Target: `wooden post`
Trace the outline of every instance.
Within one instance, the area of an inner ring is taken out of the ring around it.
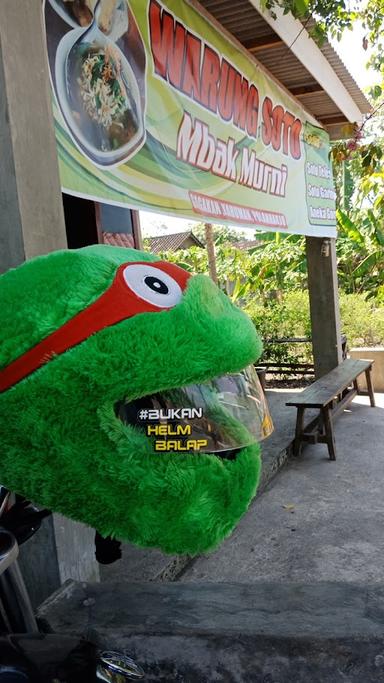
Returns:
[[[337,276],[337,265],[335,239],[311,237],[306,237],[306,248],[308,271],[308,280],[312,334],[312,343],[316,378],[321,377],[339,364],[342,359],[342,351]]]
[[[135,210],[131,210],[132,221],[134,241],[136,249],[143,250],[143,241],[141,229],[140,216],[139,211]]]
[[[211,223],[204,223],[205,230],[206,246],[208,257],[209,271],[211,279],[217,284],[218,280],[216,266],[216,261],[214,241],[213,234],[213,227]]]

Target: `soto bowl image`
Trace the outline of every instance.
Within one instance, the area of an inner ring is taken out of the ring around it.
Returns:
[[[57,46],[55,65],[56,97],[59,107],[74,141],[81,150],[92,162],[101,167],[119,165],[134,155],[143,145],[146,137],[142,104],[138,82],[127,58],[116,43],[96,27],[91,29],[77,28],[65,34]]]

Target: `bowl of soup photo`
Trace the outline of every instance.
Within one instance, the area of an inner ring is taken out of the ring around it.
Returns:
[[[89,35],[89,41],[83,29],[76,29],[66,34],[59,43],[56,55],[55,69],[56,91],[58,104],[73,139],[82,152],[94,163],[103,167],[117,165],[127,160],[141,148],[145,141],[144,115],[137,79],[126,57],[117,45],[99,31],[96,36]]]

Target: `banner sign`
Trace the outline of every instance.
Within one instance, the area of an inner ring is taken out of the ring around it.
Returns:
[[[329,158],[329,139],[327,134],[265,70],[202,13],[198,5],[180,0],[45,0],[44,10],[61,180],[64,192],[108,203],[193,219],[260,229],[323,236],[335,236],[335,195]]]

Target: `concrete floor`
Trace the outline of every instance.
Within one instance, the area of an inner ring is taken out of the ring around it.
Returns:
[[[255,501],[230,538],[212,555],[199,558],[181,575],[180,581],[212,581],[251,582],[262,581],[293,582],[340,581],[372,583],[384,580],[382,561],[384,546],[382,527],[384,520],[384,497],[382,493],[384,481],[384,394],[376,394],[378,408],[370,408],[366,397],[358,397],[347,411],[336,420],[335,429],[338,460],[333,463],[328,461],[326,445],[306,446],[300,459],[288,462]],[[123,559],[109,566],[100,567],[102,581],[156,581],[173,580],[183,566],[183,558],[172,558],[156,550],[146,550],[124,543]],[[294,436],[295,408],[286,408],[285,403],[292,396],[292,390],[269,390],[268,399],[275,424],[275,432],[263,445],[264,470],[270,473],[280,465],[279,454],[286,459],[286,448]]]
[[[181,578],[183,582],[211,581],[248,583],[261,581],[314,583],[324,581],[351,582],[367,585],[382,582],[384,578],[383,560],[384,552],[383,524],[384,520],[384,394],[376,394],[378,408],[370,408],[366,397],[357,397],[346,412],[335,423],[337,462],[328,461],[326,445],[306,446],[300,459],[289,461],[251,508],[230,538],[213,554],[197,559]]]

